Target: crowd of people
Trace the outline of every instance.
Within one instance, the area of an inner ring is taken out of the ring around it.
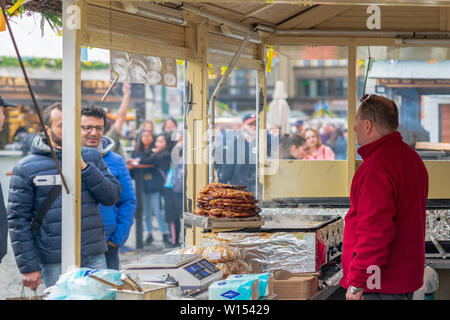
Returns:
[[[297,120],[292,129],[292,133],[282,133],[281,126],[274,125],[265,133],[266,150],[263,150],[268,158],[300,160],[347,160],[347,128],[327,122],[320,123],[314,120],[307,123],[302,120]],[[227,125],[222,124],[216,125],[215,144],[215,167],[218,182],[246,186],[250,192],[255,192],[256,184],[257,140],[256,115],[248,114],[242,118],[241,122]]]
[[[295,126],[294,133],[283,135],[280,139],[280,159],[311,160],[346,160],[347,156],[347,130],[341,127],[326,122],[318,126],[306,126],[304,120],[297,120],[294,125]]]

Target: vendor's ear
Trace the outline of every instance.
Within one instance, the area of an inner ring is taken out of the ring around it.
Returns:
[[[367,134],[370,134],[374,129],[374,125],[373,121],[369,120],[364,120],[364,127]]]

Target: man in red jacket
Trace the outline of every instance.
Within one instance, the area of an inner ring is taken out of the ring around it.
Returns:
[[[346,300],[377,299],[411,299],[413,292],[422,286],[425,260],[425,233],[426,203],[428,192],[428,173],[420,156],[407,144],[403,142],[402,137],[398,131],[398,112],[396,104],[391,100],[381,96],[365,94],[361,99],[361,103],[358,109],[354,128],[359,146],[358,152],[364,160],[354,175],[350,193],[350,208],[345,218],[342,261],[343,277],[340,283],[347,291]]]

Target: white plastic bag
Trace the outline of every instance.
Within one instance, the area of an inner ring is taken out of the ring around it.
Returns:
[[[44,300],[111,300],[115,299],[115,292],[111,290],[113,288],[109,286],[89,277],[90,273],[109,282],[119,285],[123,285],[123,283],[120,279],[121,274],[118,270],[107,269],[74,268],[61,275],[56,283],[53,287],[46,289],[49,293]]]

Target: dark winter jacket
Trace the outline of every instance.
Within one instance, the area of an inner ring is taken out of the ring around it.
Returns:
[[[12,246],[19,270],[23,274],[41,270],[38,263],[47,264],[61,263],[61,240],[62,236],[61,223],[61,192],[57,197],[45,216],[39,229],[33,238],[31,228],[31,223],[53,186],[36,186],[33,181],[36,176],[49,175],[58,175],[57,169],[50,152],[50,148],[41,135],[37,136],[33,142],[30,155],[20,160],[14,168],[10,183],[8,203],[8,223]],[[113,205],[120,199],[121,187],[118,181],[111,174],[98,151],[91,148],[82,148],[82,158],[88,165],[81,173],[81,257],[102,254],[107,250],[104,227],[102,221],[98,204]],[[57,158],[61,163],[62,151],[55,149]],[[63,187],[62,192],[66,192]]]
[[[7,215],[5,206],[3,196],[1,185],[0,186],[0,262],[6,254],[7,252],[7,240],[8,234],[7,219]]]
[[[105,226],[106,240],[111,241],[121,247],[127,240],[134,221],[136,206],[136,198],[134,189],[130,174],[126,165],[122,157],[118,154],[111,151],[115,143],[111,138],[104,136],[98,150],[101,152],[104,161],[108,167],[112,175],[118,180],[121,185],[122,189],[120,200],[115,205],[107,206],[100,204],[100,210],[104,226]]]

